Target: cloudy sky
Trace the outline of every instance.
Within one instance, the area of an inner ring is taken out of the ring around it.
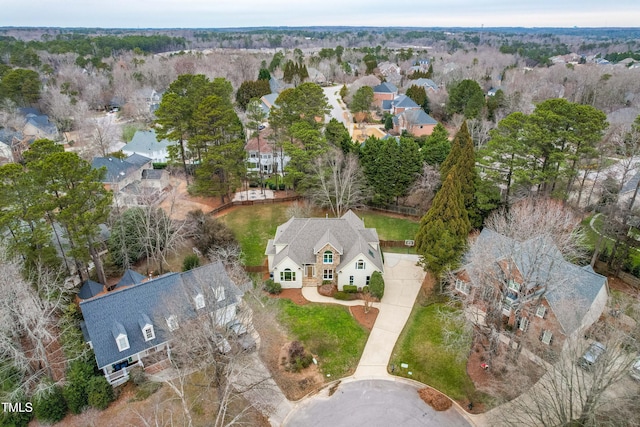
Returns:
[[[155,0],[0,0],[0,26],[100,27],[117,28],[215,28],[228,27],[333,25],[340,26],[407,26],[430,27],[444,26],[485,27],[499,26],[550,27],[640,27],[640,0],[634,0],[394,0]]]

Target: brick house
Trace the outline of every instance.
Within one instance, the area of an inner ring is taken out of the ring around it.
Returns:
[[[418,109],[413,109],[407,110],[395,115],[393,118],[393,132],[400,135],[404,130],[416,137],[431,135],[438,122],[420,108]]]
[[[344,285],[354,285],[361,287],[368,285],[370,277],[375,271],[383,272],[383,263],[377,230],[364,227],[364,222],[350,210],[339,218],[292,218],[277,228],[275,237],[268,242],[266,252],[268,259],[268,266],[272,279],[284,288],[299,288],[303,286],[317,286],[327,281],[335,283],[341,291]]]
[[[598,320],[606,305],[608,297],[607,278],[594,272],[590,266],[579,266],[565,260],[555,245],[548,238],[540,237],[520,242],[485,228],[480,234],[466,257],[468,263],[455,272],[451,285],[455,293],[462,298],[475,313],[476,320],[480,323],[492,320],[502,322],[504,328],[513,331],[516,341],[535,353],[544,354],[546,349],[560,350],[568,337],[578,336]]]
[[[388,82],[384,82],[372,88],[373,89],[374,95],[373,102],[377,107],[382,107],[383,101],[393,101],[398,94],[398,88],[393,84]]]

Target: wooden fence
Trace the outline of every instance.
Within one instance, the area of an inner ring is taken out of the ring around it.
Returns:
[[[212,215],[216,215],[229,209],[236,206],[247,206],[263,204],[270,204],[281,203],[299,200],[303,196],[298,195],[281,198],[273,199],[264,199],[250,200],[229,202],[222,205],[214,209],[207,214]]]

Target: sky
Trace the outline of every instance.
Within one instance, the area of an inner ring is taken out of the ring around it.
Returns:
[[[0,26],[20,26],[130,28],[216,28],[270,26],[317,26],[450,27],[635,27],[640,26],[640,0],[395,0],[155,0],[0,0]]]

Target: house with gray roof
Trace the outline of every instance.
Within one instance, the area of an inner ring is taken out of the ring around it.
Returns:
[[[268,241],[266,252],[268,259],[268,266],[272,279],[284,288],[300,288],[304,286],[317,286],[327,281],[337,285],[339,290],[343,290],[343,285],[354,285],[360,288],[369,284],[370,278],[374,271],[383,272],[383,262],[378,235],[375,229],[365,228],[364,222],[350,210],[339,218],[292,218],[278,227],[274,238]]]
[[[53,140],[57,140],[59,136],[58,130],[55,124],[50,121],[48,116],[42,113],[38,110],[34,108],[20,108],[19,110],[20,114],[24,116],[26,122],[22,130],[25,137],[32,139],[39,139],[44,138]]]
[[[431,90],[433,92],[437,92],[438,90],[438,86],[433,80],[426,78],[421,78],[413,80],[409,80],[407,87],[413,86],[413,85],[417,86],[422,87],[426,90],[425,91]]]
[[[140,130],[135,133],[131,141],[123,147],[121,151],[128,156],[135,154],[149,158],[155,163],[167,163],[169,155],[168,152],[169,147],[177,144],[177,141],[170,141],[166,139],[158,140],[155,130],[151,129],[152,130]]]
[[[373,87],[374,96],[373,101],[374,104],[380,107],[382,107],[384,101],[390,101],[394,100],[398,93],[398,88],[393,84],[389,82],[383,82]]]
[[[411,108],[393,116],[392,120],[394,133],[399,134],[405,131],[417,137],[431,135],[438,122],[420,108]]]
[[[211,263],[183,273],[169,273],[155,278],[142,280],[93,297],[79,303],[84,319],[83,330],[87,341],[94,351],[97,365],[104,373],[108,381],[115,386],[128,381],[128,371],[135,366],[146,368],[164,363],[171,357],[170,346],[173,331],[182,327],[190,327],[195,322],[212,321],[221,328],[236,321],[237,306],[243,293],[229,278],[222,263]]]
[[[499,318],[514,331],[517,341],[536,353],[545,355],[549,347],[559,352],[569,337],[579,336],[597,320],[605,309],[608,297],[608,285],[606,277],[596,273],[589,265],[580,266],[567,261],[550,238],[541,236],[524,241],[519,241],[484,228],[466,256],[466,264],[454,274],[454,279],[451,284],[455,292],[482,314],[481,318]]]

